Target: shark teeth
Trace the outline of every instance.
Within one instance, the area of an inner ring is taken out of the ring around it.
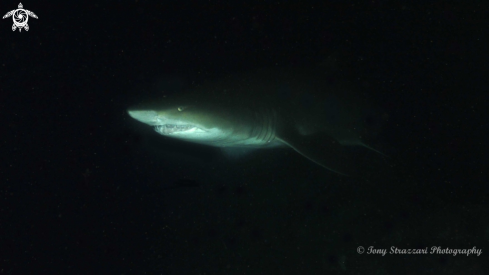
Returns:
[[[163,125],[167,127],[165,128],[171,128],[184,129],[188,129],[192,127],[188,125],[179,125],[169,124],[165,124],[167,125]]]
[[[191,129],[195,127],[191,125],[181,125],[169,124],[165,124],[163,125],[157,125],[154,127],[155,131],[161,134],[171,134],[173,133],[186,131]]]

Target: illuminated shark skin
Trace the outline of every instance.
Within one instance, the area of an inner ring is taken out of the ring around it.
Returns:
[[[251,73],[231,75],[216,81],[210,81],[177,95],[166,96],[133,106],[127,110],[129,115],[136,120],[153,127],[156,132],[167,137],[223,148],[267,148],[283,146],[290,147],[306,158],[319,165],[341,175],[360,176],[371,170],[369,159],[360,159],[357,152],[347,149],[354,146],[370,150],[376,158],[383,157],[381,153],[366,145],[365,138],[374,138],[381,129],[382,117],[363,96],[354,93],[348,85],[329,80],[326,74],[319,71],[264,70]]]

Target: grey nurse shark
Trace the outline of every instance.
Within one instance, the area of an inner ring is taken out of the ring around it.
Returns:
[[[384,159],[384,155],[369,145],[366,140],[373,139],[379,132],[383,118],[362,94],[354,92],[348,84],[332,82],[328,72],[323,72],[319,69],[311,71],[279,69],[281,70],[266,70],[225,76],[221,80],[207,82],[179,94],[165,96],[128,108],[128,114],[133,118],[154,128],[157,133],[163,136],[227,149],[238,148],[260,148],[289,147],[313,162],[338,174],[353,176],[362,176],[375,170],[380,159]]]

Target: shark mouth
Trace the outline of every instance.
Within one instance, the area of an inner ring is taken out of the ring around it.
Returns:
[[[166,134],[164,135],[177,133],[181,132],[184,132],[195,128],[195,126],[191,125],[180,125],[170,124],[167,124],[163,125],[157,125],[154,127],[155,131],[161,134]]]

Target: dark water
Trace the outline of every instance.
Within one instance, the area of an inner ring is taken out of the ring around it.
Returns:
[[[486,17],[481,6],[466,4],[460,6],[443,3],[418,5],[377,2],[315,4],[297,3],[224,3],[186,4],[173,2],[81,3],[54,2],[22,4],[39,18],[28,18],[29,31],[11,32],[12,18],[1,20],[0,103],[3,115],[0,221],[1,274],[299,274],[447,274],[486,274],[489,224],[487,161],[485,134],[487,126],[487,50]],[[264,68],[316,66],[332,55],[339,57],[330,81],[341,78],[376,99],[389,118],[378,139],[388,150],[394,168],[383,178],[371,182],[334,175],[288,149],[258,151],[235,161],[224,158],[217,149],[163,139],[150,128],[131,120],[124,110],[138,100],[164,93],[178,93],[186,87],[215,76]],[[391,248],[425,250],[427,255],[389,254]],[[474,247],[481,250],[482,255],[453,255]],[[0,6],[4,13],[17,8],[13,1]],[[387,249],[387,255],[370,252],[368,248]]]

